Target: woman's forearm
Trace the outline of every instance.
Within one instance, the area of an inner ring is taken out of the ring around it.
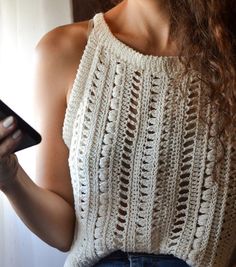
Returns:
[[[40,238],[50,245],[62,251],[68,251],[71,245],[73,239],[75,219],[74,208],[61,197],[55,193],[44,189],[36,185],[29,177],[20,165],[19,166],[16,177],[11,183],[5,186],[2,190],[5,194],[18,215],[27,226]]]

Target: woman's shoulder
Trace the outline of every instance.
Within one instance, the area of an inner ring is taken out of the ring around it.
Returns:
[[[36,62],[36,69],[43,70],[44,73],[46,70],[50,70],[50,78],[53,82],[57,81],[60,85],[60,86],[65,88],[66,92],[61,92],[68,98],[76,73],[78,67],[87,43],[88,37],[87,33],[88,29],[89,21],[82,21],[84,22],[74,23],[57,27],[53,29],[44,35],[38,43],[35,50]],[[60,91],[58,89],[55,91]]]
[[[61,56],[73,56],[75,52],[76,54],[80,54],[79,52],[83,51],[85,46],[87,42],[89,21],[83,21],[81,22],[73,23],[56,27],[47,33],[41,38],[36,47],[36,51],[40,53],[40,52],[45,53],[56,54],[60,53]]]

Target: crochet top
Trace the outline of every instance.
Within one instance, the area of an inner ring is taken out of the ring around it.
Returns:
[[[90,267],[113,251],[137,252],[171,254],[186,261],[192,267],[225,267],[236,244],[236,151],[229,139],[224,143],[225,155],[218,168],[220,179],[213,179],[213,166],[220,151],[214,136],[218,120],[217,112],[207,100],[207,89],[196,70],[183,76],[183,65],[177,56],[160,56],[144,55],[117,39],[110,30],[102,12],[93,17],[94,26],[88,39],[77,73],[67,107],[63,127],[63,138],[69,149],[69,164],[72,182],[76,215],[76,224],[74,240],[64,267]],[[201,123],[199,110],[209,124]]]

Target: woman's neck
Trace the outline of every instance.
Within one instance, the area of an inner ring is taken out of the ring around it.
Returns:
[[[132,36],[134,38],[140,38],[145,40],[146,46],[150,47],[149,53],[164,54],[168,51],[173,50],[173,45],[170,39],[170,17],[167,5],[165,0],[124,0],[116,7],[111,11],[111,17],[115,18],[116,24],[113,19],[114,32],[119,32],[119,28],[125,30],[124,34]],[[106,18],[109,20],[109,11]]]
[[[160,23],[165,26],[169,25],[169,21],[170,21],[168,8],[167,4],[168,2],[167,1],[159,0],[126,0],[122,2],[126,7],[126,11],[129,13],[130,19],[134,19],[140,23],[140,28],[146,29],[155,30],[158,23]]]

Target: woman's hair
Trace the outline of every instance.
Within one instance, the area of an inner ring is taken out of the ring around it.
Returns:
[[[183,61],[187,69],[194,69],[200,71],[202,81],[206,84],[209,89],[209,97],[210,103],[218,113],[220,117],[218,118],[215,139],[217,146],[221,147],[223,152],[218,158],[214,168],[214,177],[217,178],[216,167],[223,159],[225,155],[225,144],[224,140],[231,139],[235,148],[236,142],[236,19],[236,0],[166,0],[171,16],[171,31],[173,38],[177,43],[184,57]]]
[[[224,138],[230,138],[235,146],[236,144],[236,0],[165,0],[164,2],[169,10],[171,21],[171,36],[176,42],[180,50],[181,59],[185,66],[186,70],[193,69],[200,71],[202,81],[207,84],[207,88],[209,88],[210,104],[214,106],[221,116],[221,122],[217,126],[218,128],[216,136],[219,143],[224,151]],[[224,154],[219,158],[218,163],[224,158]]]

